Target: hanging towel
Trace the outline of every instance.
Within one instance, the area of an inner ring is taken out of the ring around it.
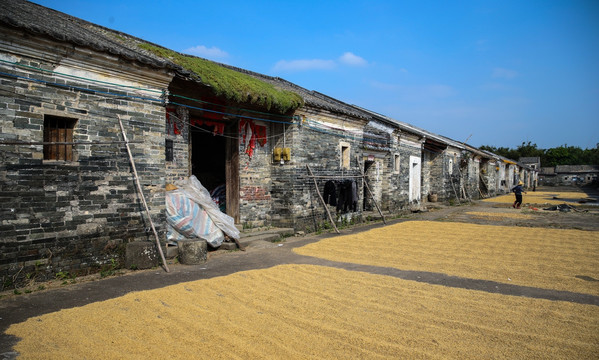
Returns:
[[[333,206],[337,206],[337,191],[336,186],[334,181],[330,180],[325,183],[324,190],[323,194],[325,203]]]

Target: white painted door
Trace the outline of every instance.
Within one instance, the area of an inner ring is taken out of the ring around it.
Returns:
[[[410,203],[415,202],[420,202],[421,198],[421,159],[418,157],[410,156],[409,184],[409,199]]]

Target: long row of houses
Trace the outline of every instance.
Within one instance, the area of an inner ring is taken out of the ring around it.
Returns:
[[[152,239],[135,182],[119,122],[123,123],[151,217],[162,240],[166,234],[165,205],[165,186],[193,175],[219,200],[219,207],[243,227],[271,226],[291,227],[298,231],[314,231],[327,220],[324,202],[337,219],[345,215],[357,219],[378,207],[385,214],[397,214],[424,206],[427,200],[458,202],[505,193],[520,179],[529,187],[536,181],[536,169],[389,117],[303,88],[285,80],[181,54],[140,39],[25,1],[9,0],[0,2],[0,250],[0,275],[5,283],[43,267],[46,273],[91,271],[122,255],[126,242]]]

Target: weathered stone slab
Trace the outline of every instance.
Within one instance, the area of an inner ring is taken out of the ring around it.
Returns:
[[[179,262],[183,264],[190,265],[195,265],[205,263],[207,260],[207,242],[204,240],[183,240],[178,242],[178,246]]]
[[[159,257],[155,243],[144,241],[138,241],[136,242],[131,242],[126,244],[126,255],[125,264],[126,268],[145,269],[151,268],[159,265]]]

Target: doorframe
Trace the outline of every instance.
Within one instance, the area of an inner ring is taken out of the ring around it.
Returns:
[[[226,185],[226,213],[233,218],[236,224],[240,223],[239,200],[240,192],[239,163],[239,130],[238,120],[236,120],[227,126],[227,130],[226,133],[236,135],[226,137],[225,153],[226,159],[225,169]]]
[[[410,156],[409,163],[409,192],[408,196],[409,202],[415,201],[420,202],[421,200],[421,192],[422,162],[420,157]],[[417,190],[416,198],[414,198],[414,194]],[[417,168],[417,173],[415,173],[415,168]]]

